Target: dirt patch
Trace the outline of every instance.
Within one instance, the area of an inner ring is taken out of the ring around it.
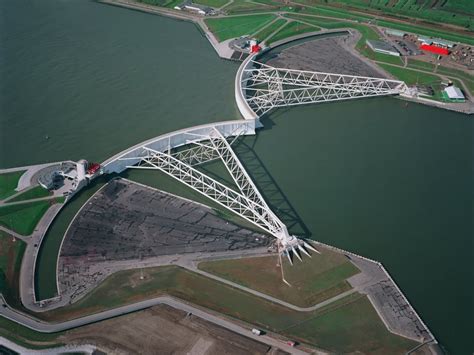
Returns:
[[[69,344],[73,343],[78,344],[89,343],[98,346],[103,352],[121,354],[198,354],[265,354],[270,350],[269,346],[244,337],[217,326],[187,313],[165,305],[161,305],[146,310],[108,320],[69,331],[66,335],[60,337],[60,341]]]

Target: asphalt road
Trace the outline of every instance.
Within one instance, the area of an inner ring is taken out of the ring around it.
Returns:
[[[264,335],[260,336],[254,335],[251,330],[206,312],[202,310],[167,296],[163,296],[152,299],[116,308],[87,316],[59,323],[47,323],[22,313],[15,311],[8,306],[2,296],[0,299],[0,315],[33,330],[44,333],[53,333],[63,331],[108,319],[144,309],[161,304],[165,304],[192,314],[198,317],[234,332],[252,339],[283,350],[291,354],[295,354],[302,355],[307,353],[288,345],[269,336]]]

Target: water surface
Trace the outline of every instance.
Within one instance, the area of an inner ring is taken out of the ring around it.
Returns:
[[[236,149],[269,201],[293,231],[383,262],[438,339],[454,354],[471,353],[473,256],[472,196],[473,120],[462,115],[388,98],[316,105],[275,111],[264,120],[265,128],[255,137],[246,137]],[[239,118],[233,98],[233,84],[237,64],[218,59],[212,48],[192,24],[104,5],[89,1],[35,0],[0,1],[1,24],[0,87],[0,168],[60,160],[84,158],[98,162],[140,141],[169,131],[208,122]],[[73,213],[92,190],[88,191],[60,216],[45,240],[54,251]],[[49,277],[56,264],[55,253],[49,252],[41,261],[41,279],[54,290],[54,278]]]

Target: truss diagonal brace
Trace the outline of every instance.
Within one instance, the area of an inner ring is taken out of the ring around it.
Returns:
[[[138,166],[129,166],[130,168],[153,169],[157,169],[178,180],[194,190],[200,193],[226,208],[237,214],[241,217],[280,239],[284,237],[281,230],[280,220],[275,220],[275,216],[266,205],[262,205],[231,189],[219,182],[209,177],[185,163],[168,154],[145,147],[143,148],[149,152],[149,156],[143,157]]]

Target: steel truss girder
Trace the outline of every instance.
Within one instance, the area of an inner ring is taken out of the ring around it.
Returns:
[[[291,106],[310,103],[334,101],[377,96],[398,94],[404,92],[407,88],[403,82],[394,80],[357,76],[276,68],[257,62],[253,63],[259,67],[244,70],[249,73],[242,84],[247,93],[246,100],[251,108],[260,115],[275,107]]]
[[[243,167],[233,152],[228,142],[217,130],[213,130],[209,136],[207,141],[193,142],[202,148],[199,155],[205,157],[220,157],[240,190],[237,192],[194,168],[188,163],[197,161],[190,152],[180,154],[171,154],[154,150],[144,146],[146,153],[138,164],[128,168],[149,169],[157,169],[178,180],[194,190],[204,195],[224,207],[276,237],[284,243],[284,239],[288,237],[286,227],[270,209],[265,202]],[[187,162],[177,159],[184,156]]]

